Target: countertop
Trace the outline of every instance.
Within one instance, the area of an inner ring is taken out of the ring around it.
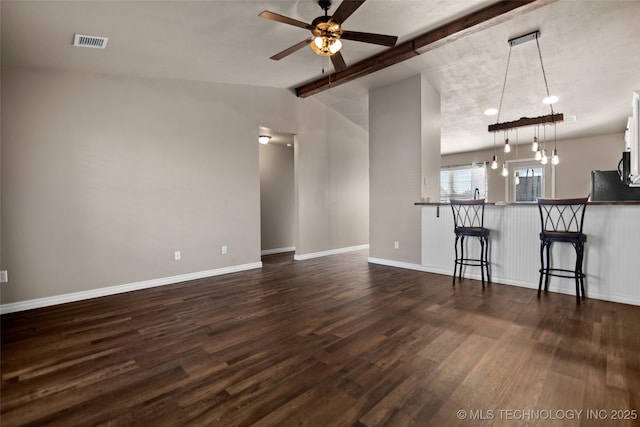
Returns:
[[[587,205],[618,205],[631,206],[636,205],[640,206],[640,201],[589,201]],[[488,202],[484,204],[487,206],[537,206],[537,202]],[[447,206],[451,203],[432,202],[415,202],[414,205],[423,206]]]

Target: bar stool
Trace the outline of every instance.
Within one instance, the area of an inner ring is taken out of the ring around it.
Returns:
[[[540,260],[541,264],[538,293],[538,297],[540,297],[543,279],[545,280],[545,291],[548,291],[549,276],[575,279],[577,303],[579,306],[581,298],[585,296],[584,285],[585,275],[583,271],[584,247],[587,237],[582,231],[585,211],[588,198],[558,199],[546,199],[538,198],[538,205],[541,221],[541,231],[539,236],[541,241],[540,252]],[[561,268],[552,268],[550,264],[550,248],[554,242],[563,243],[569,243],[574,247],[576,254],[576,261],[573,270]]]
[[[485,288],[485,269],[486,271],[487,281],[491,282],[488,257],[488,240],[490,232],[488,228],[484,228],[484,213],[485,199],[473,200],[452,200],[450,202],[454,219],[454,224],[455,242],[454,246],[455,252],[455,257],[453,279],[453,285],[455,285],[457,267],[460,266],[458,274],[459,280],[462,280],[462,272],[463,266],[479,266],[481,269],[482,287]],[[464,256],[464,241],[465,237],[478,237],[480,244],[480,258],[469,258]],[[460,240],[460,257],[458,257],[458,243]]]

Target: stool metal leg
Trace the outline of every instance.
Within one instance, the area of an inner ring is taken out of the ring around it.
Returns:
[[[463,280],[462,279],[464,260],[464,236],[465,235],[461,236],[461,245],[460,243],[461,249],[461,256],[460,260],[462,261],[460,265],[459,276],[459,281]]]
[[[488,254],[489,244],[489,239],[486,237],[484,238],[485,242],[485,251],[484,256],[486,271],[487,277],[487,281],[491,284],[490,266]]]
[[[484,254],[485,250],[485,241],[483,237],[479,237],[481,247],[480,250],[480,256],[481,278],[483,290],[485,287],[485,258]]]
[[[540,249],[540,266],[541,266],[540,270],[539,283],[538,292],[538,296],[539,298],[541,294],[542,284],[545,268],[544,260],[544,256],[545,242],[541,240]]]
[[[580,255],[577,246],[575,246],[576,252],[576,263],[574,271],[575,278],[576,294],[577,303],[579,306],[580,302],[580,284],[579,271],[579,267]]]
[[[580,261],[579,268],[581,287],[582,297],[584,298],[585,296],[584,283],[584,278],[585,276],[583,272],[584,254],[584,244],[580,242]]]
[[[457,235],[456,234],[454,246],[455,256],[454,265],[453,280],[452,284],[455,285],[455,281],[457,272],[458,264],[458,246],[459,236]]]
[[[576,292],[577,304],[580,305],[581,295],[580,291],[582,290],[582,296],[584,296],[584,289],[582,269],[583,246],[580,242],[573,245],[575,249],[576,253],[576,261],[574,273],[575,277],[576,287]]]
[[[550,266],[550,249],[552,245],[552,242],[547,242],[546,247],[546,261],[545,276],[546,274],[545,281],[545,292],[548,291],[549,285],[550,275],[550,271],[551,267]]]

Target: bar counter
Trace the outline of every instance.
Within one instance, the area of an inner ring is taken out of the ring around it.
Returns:
[[[588,298],[640,305],[640,201],[622,201],[618,202],[589,202],[586,209],[583,232],[587,235],[584,264],[586,294]],[[537,289],[538,285],[540,262],[540,220],[537,202],[529,203],[486,203],[484,225],[491,230],[489,256],[491,267],[492,282]],[[453,215],[449,204],[419,202],[414,204],[422,207],[422,267],[427,271],[451,276],[453,272],[454,250]],[[552,266],[572,269],[575,263],[575,252],[570,244],[555,244],[552,248]],[[571,279],[551,277],[548,291],[575,295],[575,282]],[[465,239],[466,254],[479,254],[479,246],[477,239]],[[467,267],[464,273],[467,278],[480,279],[480,270],[476,267]]]

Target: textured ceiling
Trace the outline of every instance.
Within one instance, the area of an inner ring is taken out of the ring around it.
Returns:
[[[291,88],[321,76],[322,68],[331,69],[330,61],[305,48],[280,61],[271,61],[270,56],[308,37],[309,33],[299,28],[261,19],[257,15],[265,9],[307,22],[323,13],[314,1],[131,1],[1,1],[1,5],[3,66],[67,69],[124,75],[183,79],[284,88]],[[541,33],[540,44],[551,92],[561,97],[555,111],[577,116],[577,121],[558,125],[558,138],[623,132],[630,109],[631,91],[640,88],[640,41],[638,26],[640,19],[640,1],[558,1],[485,30],[468,36],[366,77],[331,89],[314,97],[364,128],[368,129],[368,91],[419,73],[423,74],[442,94],[442,152],[446,153],[480,149],[494,144],[486,126],[496,120],[482,115],[485,108],[498,106],[509,47],[507,39],[538,29]],[[344,27],[352,30],[397,35],[401,42],[493,2],[476,0],[369,0],[349,18]],[[501,121],[547,114],[549,109],[538,101],[546,94],[534,41],[513,48]],[[384,47],[349,41],[344,41],[343,55],[348,65],[382,51]],[[71,43],[74,32],[110,37],[107,50],[72,48]]]

